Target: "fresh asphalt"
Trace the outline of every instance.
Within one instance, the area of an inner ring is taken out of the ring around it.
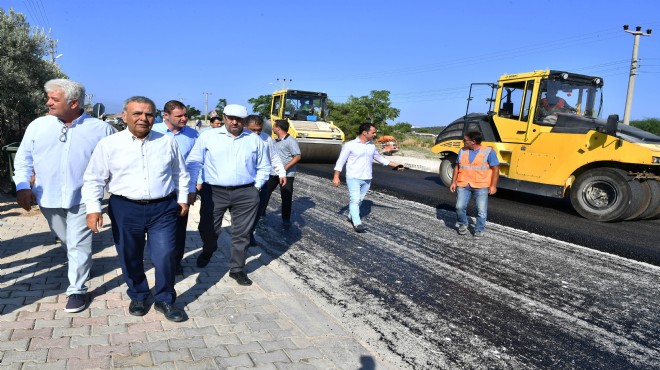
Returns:
[[[624,250],[618,244],[627,234],[636,236],[625,245],[636,246],[636,251],[652,250],[656,235],[658,221],[646,221],[641,223],[599,224],[577,218],[565,204],[539,199],[522,199],[520,195],[503,193],[491,199],[488,231],[483,238],[472,237],[473,226],[467,236],[459,236],[455,230],[454,195],[441,187],[436,174],[414,171],[394,172],[382,167],[374,168],[374,186],[363,203],[364,222],[368,233],[356,234],[346,219],[348,198],[345,184],[336,189],[331,183],[332,165],[302,165],[294,189],[293,228],[282,230],[277,193],[272,196],[268,213],[257,229],[257,239],[265,252],[289,270],[290,283],[347,326],[359,338],[395,368],[428,369],[480,368],[515,369],[546,368],[558,369],[660,368],[660,313],[658,309],[660,267],[598,251],[604,249]],[[585,247],[542,235],[570,237],[574,231]]]
[[[572,208],[568,200],[557,199],[504,190],[499,190],[497,194],[489,198],[488,221],[601,251],[660,266],[660,220],[629,221],[609,223],[596,222],[582,218]],[[388,167],[375,166],[371,188],[397,197],[418,202],[444,210],[453,211],[456,197],[441,182],[438,174],[434,173],[409,170],[394,174]],[[299,164],[300,171],[311,175],[331,178],[333,171],[333,164]]]

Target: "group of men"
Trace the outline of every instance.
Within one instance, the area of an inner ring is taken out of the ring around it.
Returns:
[[[28,127],[16,154],[14,180],[16,184],[18,204],[28,212],[35,201],[67,253],[69,283],[65,312],[79,312],[87,307],[87,285],[92,263],[92,235],[102,228],[101,200],[106,190],[111,194],[108,203],[108,215],[111,221],[113,238],[130,300],[129,313],[140,317],[149,311],[148,298],[153,297],[154,308],[169,320],[179,322],[187,319],[185,312],[176,306],[175,275],[184,273],[182,268],[189,206],[195,203],[198,191],[201,198],[199,231],[204,244],[196,265],[205,268],[217,246],[218,235],[225,211],[229,210],[232,218],[232,239],[229,276],[242,285],[252,285],[245,271],[246,253],[256,223],[258,211],[264,212],[271,192],[280,184],[284,190],[283,223],[290,225],[291,198],[295,164],[301,159],[296,140],[288,136],[286,122],[277,124],[278,141],[243,128],[248,112],[242,105],[230,104],[223,109],[224,127],[219,117],[211,120],[212,129],[199,132],[188,126],[187,107],[175,99],[164,104],[162,123],[154,124],[157,110],[154,102],[145,96],[134,96],[125,101],[122,113],[127,129],[118,133],[108,124],[86,114],[83,108],[85,88],[79,83],[64,78],[46,82],[48,114],[33,121]],[[148,285],[143,262],[146,249],[155,268],[155,283],[152,290]],[[271,183],[271,161],[275,157],[280,166],[274,170],[275,186],[263,186]]]
[[[254,233],[259,218],[264,215],[272,192],[280,186],[282,201],[282,226],[287,230],[291,225],[291,212],[296,165],[302,157],[297,141],[288,135],[288,120],[277,120],[273,125],[276,141],[263,132],[263,120],[257,115],[248,116],[245,106],[230,104],[224,108],[222,118],[212,117],[211,129],[198,131],[188,126],[186,106],[173,99],[164,105],[162,123],[154,124],[157,110],[154,102],[145,96],[134,96],[125,101],[121,115],[128,128],[118,133],[110,125],[86,114],[83,108],[85,88],[79,83],[64,78],[46,82],[48,114],[33,121],[28,127],[15,156],[15,177],[18,205],[28,211],[34,201],[38,204],[51,229],[60,240],[67,253],[69,284],[65,312],[80,312],[87,306],[87,285],[92,263],[92,235],[99,232],[103,225],[101,202],[105,191],[109,192],[108,213],[112,227],[112,234],[130,299],[129,313],[138,317],[148,313],[148,298],[153,296],[154,308],[169,320],[177,322],[187,320],[185,312],[176,306],[175,277],[182,272],[189,207],[195,203],[198,192],[201,199],[199,231],[204,246],[196,261],[197,267],[206,268],[216,248],[224,214],[229,210],[232,220],[229,276],[242,286],[253,284],[245,272],[247,247],[256,244]],[[459,154],[451,191],[458,189],[457,211],[459,235],[467,232],[466,207],[471,195],[475,195],[478,211],[475,236],[481,236],[485,227],[487,196],[496,192],[498,160],[490,147],[480,147],[481,137],[477,131],[464,137],[466,146]],[[360,217],[360,206],[371,184],[373,160],[401,171],[403,166],[381,156],[373,143],[377,128],[369,122],[359,126],[357,138],[344,144],[334,169],[333,184],[339,187],[341,170],[346,167],[346,181],[349,193],[349,220],[358,234],[367,231]],[[145,248],[155,268],[155,284],[151,292],[144,270]]]

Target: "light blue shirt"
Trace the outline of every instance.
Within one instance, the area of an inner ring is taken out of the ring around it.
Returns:
[[[271,166],[265,144],[258,135],[254,135],[251,131],[245,129],[236,137],[229,134],[224,126],[217,129],[207,130],[201,133],[187,159],[186,164],[191,177],[196,178],[203,167],[205,183],[218,186],[239,186],[254,182],[257,188],[261,188],[269,177]],[[190,181],[189,192],[195,192],[195,182]]]
[[[163,122],[152,125],[152,131],[159,132],[171,136],[173,136],[177,143],[179,148],[179,150],[185,160],[191,151],[198,136],[198,132],[194,129],[188,126],[185,126],[175,134],[167,126],[164,122]]]
[[[81,191],[84,171],[97,144],[101,139],[114,133],[114,128],[107,123],[83,113],[80,117],[74,120],[64,133],[66,141],[62,142],[60,139],[64,125],[57,117],[50,115],[38,118],[28,125],[22,141],[16,153],[14,165],[15,172],[13,177],[17,190],[30,189],[30,178],[35,172],[35,182],[33,190],[39,205],[46,208],[63,208],[67,209],[82,203]]]
[[[100,200],[103,196],[103,189],[106,185],[109,193],[135,200],[145,200],[160,199],[177,190],[177,203],[188,203],[188,185],[190,178],[186,170],[184,161],[176,142],[171,136],[151,131],[143,141],[137,138],[127,129],[119,133],[101,140],[92,155],[84,175],[84,184],[82,193],[87,209],[87,213],[97,213],[101,211]]]
[[[376,147],[371,141],[364,143],[358,138],[344,144],[334,170],[341,172],[342,168],[346,165],[346,177],[364,180],[372,180],[372,164],[374,160],[384,165],[388,165],[391,161],[381,156]]]

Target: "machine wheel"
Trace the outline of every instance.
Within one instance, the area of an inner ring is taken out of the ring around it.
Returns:
[[[640,182],[630,181],[625,171],[611,168],[599,168],[587,171],[578,176],[570,191],[571,204],[576,211],[585,218],[597,221],[605,222],[621,220],[627,217],[637,210],[642,201]]]
[[[639,197],[641,199],[639,207],[638,206],[636,210],[632,209],[632,203],[629,211],[633,211],[629,216],[624,219],[627,221],[640,219],[640,217],[648,208],[650,204],[651,200],[651,189],[647,181],[642,181],[644,182],[639,182],[640,186],[640,190]]]
[[[647,184],[650,190],[651,198],[648,206],[644,212],[640,215],[639,215],[638,219],[654,219],[660,217],[660,182],[653,180],[647,180],[643,183]]]
[[[439,168],[439,172],[440,178],[443,184],[448,187],[451,185],[452,181],[454,168],[456,164],[455,163],[455,156],[450,156],[441,160]]]

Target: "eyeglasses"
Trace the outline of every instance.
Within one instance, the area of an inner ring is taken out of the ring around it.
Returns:
[[[67,141],[67,137],[68,125],[67,127],[64,123],[61,130],[61,136],[59,137],[59,141],[63,142],[63,143]]]

